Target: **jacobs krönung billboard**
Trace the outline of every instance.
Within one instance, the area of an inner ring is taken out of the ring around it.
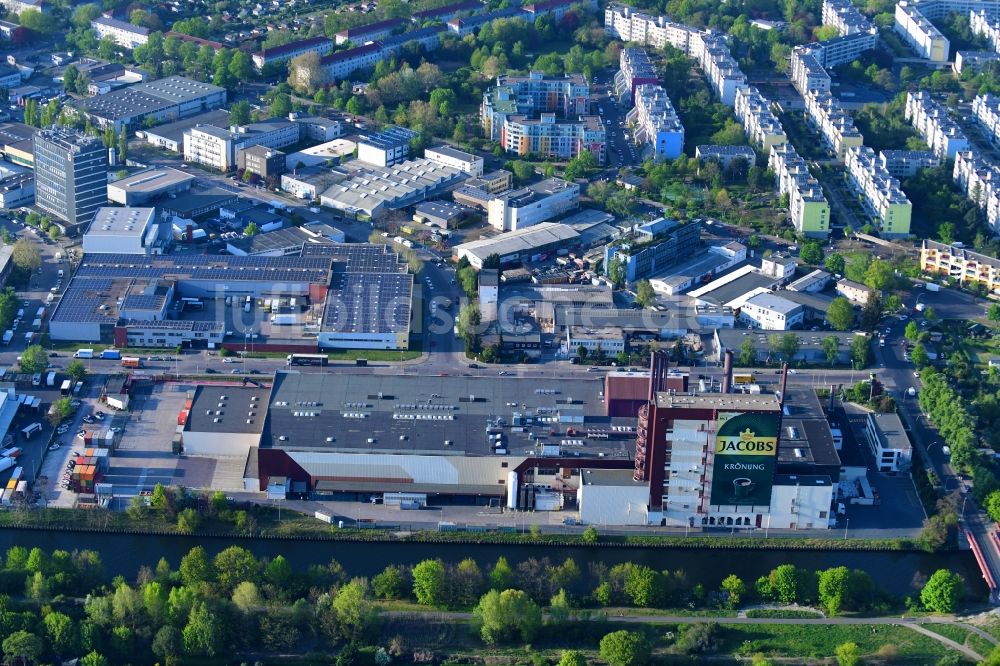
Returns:
[[[722,412],[718,414],[715,444],[715,456],[710,503],[715,506],[770,506],[780,424],[779,414]]]

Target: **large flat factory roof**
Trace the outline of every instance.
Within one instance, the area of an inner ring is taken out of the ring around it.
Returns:
[[[573,380],[505,377],[442,377],[277,372],[261,443],[262,447],[319,452],[413,453],[436,455],[483,456],[496,452],[495,432],[502,435],[502,446],[512,455],[540,454],[542,444],[561,447],[561,455],[628,458],[634,449],[634,418],[606,418],[601,393],[604,384],[599,379]],[[574,434],[566,435],[567,428],[574,428]],[[588,433],[604,437],[588,438]]]
[[[711,409],[726,411],[772,411],[777,412],[781,409],[777,396],[764,394],[694,394],[663,392],[656,393],[657,407],[662,408]]]

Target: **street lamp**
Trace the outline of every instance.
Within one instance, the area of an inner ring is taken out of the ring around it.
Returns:
[[[850,518],[846,518],[844,536],[845,541],[848,537],[849,519]]]

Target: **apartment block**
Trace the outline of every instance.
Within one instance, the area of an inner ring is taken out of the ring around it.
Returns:
[[[879,155],[879,164],[892,176],[899,179],[913,177],[920,169],[938,167],[941,163],[941,159],[930,151],[892,150],[883,150]]]
[[[559,77],[545,77],[542,72],[530,72],[528,76],[499,76],[495,87],[484,93],[480,113],[485,135],[492,140],[500,141],[505,121],[508,117],[518,115],[526,116],[543,113],[556,113],[564,117],[580,116],[588,113],[590,88],[586,80],[580,73]]]
[[[789,75],[794,86],[803,96],[810,92],[830,92],[832,82],[831,78],[816,56],[815,49],[812,45],[801,45],[794,48],[790,57],[790,64]]]
[[[959,126],[949,117],[946,109],[932,99],[928,92],[921,91],[907,93],[905,116],[913,125],[935,155],[942,159],[953,159],[957,153],[969,149],[969,141]]]
[[[326,70],[331,81],[340,81],[350,77],[353,72],[375,66],[383,57],[383,51],[381,42],[375,42],[333,53],[322,58],[320,63]]]
[[[869,20],[864,16],[860,12],[850,0],[824,0],[822,8],[822,25],[827,26],[832,26],[837,28],[841,35],[847,35],[859,32],[867,32],[872,26]]]
[[[792,51],[789,74],[794,85],[803,96],[808,92],[829,91],[832,84],[827,70],[842,64],[853,62],[865,52],[876,47],[878,37],[877,28],[869,25],[869,29],[845,34],[829,40],[796,47]]]
[[[615,93],[621,102],[628,102],[634,98],[635,90],[637,86],[646,84],[655,85],[659,84],[658,76],[645,50],[637,48],[624,48],[620,55],[619,69],[614,78]]]
[[[779,194],[788,195],[790,219],[797,232],[808,237],[824,238],[830,233],[830,214],[829,205],[817,180],[810,174],[806,161],[798,155],[791,143],[783,143],[775,146],[770,150],[768,167],[775,173]]]
[[[381,40],[390,35],[395,31],[401,29],[406,25],[407,21],[401,18],[393,18],[362,26],[358,26],[339,31],[335,36],[336,45],[342,45],[350,42],[360,45]]]
[[[909,234],[912,209],[912,205],[900,188],[898,181],[889,174],[881,165],[872,149],[864,146],[848,148],[845,161],[849,182],[858,193],[864,206],[877,222],[884,237],[903,236]]]
[[[975,96],[972,105],[972,109],[975,119],[982,128],[984,132],[994,144],[1000,143],[1000,98],[990,93]]]
[[[635,106],[626,116],[626,122],[635,124],[634,137],[637,144],[650,146],[654,159],[674,160],[683,153],[684,129],[665,90],[659,85],[642,84],[637,87],[635,93]]]
[[[650,46],[661,49],[669,45],[682,51],[689,57],[700,60],[703,47],[702,37],[704,33],[698,30],[679,23],[672,22],[664,16],[653,16],[623,5],[609,4],[605,10],[605,32],[611,36],[622,40]]]
[[[953,171],[953,180],[965,193],[967,197],[975,203],[985,212],[988,224],[995,233],[1000,232],[1000,169],[986,162],[970,151],[964,151],[956,154]]]
[[[947,275],[964,284],[972,283],[985,285],[992,296],[1000,295],[1000,260],[962,248],[951,246],[931,240],[923,240],[920,255],[920,267],[923,272]]]
[[[756,154],[754,150],[748,146],[726,145],[712,145],[705,144],[696,146],[695,158],[703,162],[713,161],[718,163],[722,169],[726,169],[734,162],[739,159],[745,160],[749,166],[753,166],[756,161]]]
[[[711,86],[715,91],[723,104],[731,107],[734,103],[737,90],[747,84],[746,77],[730,54],[725,38],[718,35],[703,38],[704,48],[701,59],[701,66]]]
[[[258,71],[269,65],[284,62],[303,55],[314,53],[322,57],[332,52],[334,43],[326,37],[318,36],[285,44],[270,48],[263,49],[253,54],[252,60]]]
[[[894,30],[920,57],[925,58],[937,63],[947,63],[949,56],[950,42],[931,22],[924,11],[933,4],[937,4],[936,0],[929,2],[915,2],[911,0],[900,0],[896,5],[894,14],[895,20]]]
[[[769,154],[773,146],[780,145],[787,142],[787,137],[780,122],[770,109],[770,102],[754,87],[745,87],[738,90],[734,102],[734,113],[742,123],[746,134],[752,143],[756,146],[765,154]]]
[[[523,156],[534,154],[553,159],[566,160],[579,156],[584,150],[592,153],[599,163],[604,163],[606,156],[606,131],[599,117],[595,116],[581,116],[576,119],[558,119],[554,113],[543,113],[537,118],[522,116],[512,116],[506,119],[501,129],[500,143],[506,152]]]
[[[838,161],[844,162],[848,148],[863,146],[863,137],[854,125],[853,120],[849,114],[841,108],[838,101],[828,93],[813,93],[804,94],[806,114],[810,121],[819,131],[826,145],[835,155]]]
[[[995,14],[989,14],[983,10],[971,11],[969,14],[969,26],[972,33],[981,36],[986,37],[994,51],[1000,54],[1000,22]]]
[[[578,207],[579,203],[580,189],[578,184],[555,178],[551,178],[544,181],[500,195],[490,200],[487,205],[488,221],[491,226],[499,231],[516,231],[554,218]]]
[[[273,120],[241,126],[232,126],[228,128],[221,128],[209,125],[198,125],[184,132],[184,159],[226,172],[236,167],[236,157],[239,150],[255,146],[278,149],[297,143],[300,139],[301,126],[296,122]]]
[[[148,42],[150,32],[148,28],[134,25],[124,21],[104,16],[101,16],[91,21],[91,27],[94,31],[98,40],[109,38],[120,46],[131,50]]]

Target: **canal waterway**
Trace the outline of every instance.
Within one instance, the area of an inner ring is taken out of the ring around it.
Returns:
[[[202,544],[211,556],[231,545],[243,546],[260,558],[283,555],[297,570],[336,559],[351,576],[373,576],[389,564],[414,564],[424,559],[439,557],[446,561],[458,561],[467,557],[473,558],[485,569],[503,554],[513,566],[526,559],[548,557],[554,564],[572,557],[584,572],[590,562],[612,565],[630,561],[663,570],[684,570],[692,582],[700,582],[709,589],[717,588],[723,578],[733,572],[750,583],[783,563],[815,570],[841,566],[867,571],[878,585],[894,595],[902,596],[913,592],[914,575],[928,576],[940,568],[949,568],[962,574],[974,595],[985,597],[986,590],[972,553],[967,551],[930,554],[922,552],[878,551],[839,551],[655,548],[610,548],[444,543],[314,541],[296,540],[264,540],[61,531],[0,529],[0,553],[14,545],[52,550],[92,549],[100,552],[107,575],[122,575],[132,580],[142,565],[153,567],[164,556],[174,569],[191,548]]]

